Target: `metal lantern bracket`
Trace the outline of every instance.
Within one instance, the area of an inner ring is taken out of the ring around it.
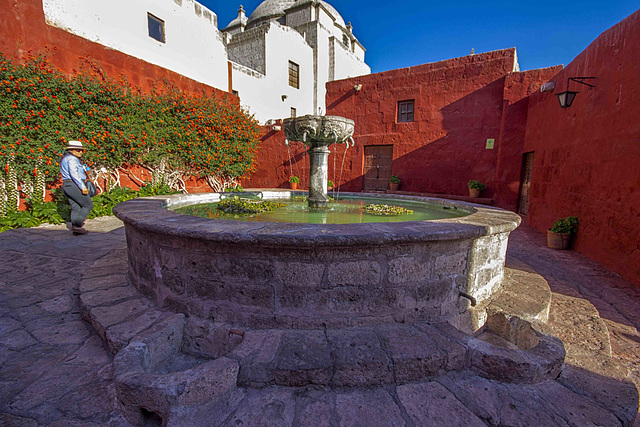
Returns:
[[[572,81],[588,86],[592,88],[596,86],[584,81],[590,79],[594,79],[597,77],[569,77],[567,81],[567,86],[566,91],[557,94],[558,99],[561,107],[565,109],[571,106],[575,97],[579,92],[575,91],[569,91],[569,85],[570,81]]]

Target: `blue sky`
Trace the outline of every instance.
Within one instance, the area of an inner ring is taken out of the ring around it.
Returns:
[[[352,22],[354,33],[367,50],[365,59],[374,72],[406,67],[466,55],[474,48],[476,53],[512,47],[517,48],[521,70],[527,70],[569,63],[601,33],[640,8],[640,0],[531,1],[525,0],[493,1],[455,1],[404,0],[400,2],[373,0],[326,0],[340,12],[346,22]],[[219,28],[223,29],[237,14],[238,6],[242,4],[248,16],[262,0],[197,0],[218,15]]]

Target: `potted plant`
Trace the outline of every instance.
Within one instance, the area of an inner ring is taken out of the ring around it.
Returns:
[[[481,191],[485,189],[486,187],[482,182],[475,180],[470,180],[467,185],[468,185],[469,191],[469,197],[472,198],[478,198],[480,195]]]
[[[547,244],[549,248],[563,250],[568,248],[569,246],[571,235],[576,232],[579,224],[578,218],[574,216],[560,218],[554,222],[551,228],[547,232]]]
[[[327,187],[328,191],[332,190],[334,186],[334,184],[332,180],[328,180],[327,183]]]
[[[393,191],[397,191],[399,187],[399,185],[401,181],[399,177],[395,175],[391,175],[390,180],[390,190]]]
[[[291,189],[296,190],[300,181],[300,178],[296,176],[291,176],[289,180]]]

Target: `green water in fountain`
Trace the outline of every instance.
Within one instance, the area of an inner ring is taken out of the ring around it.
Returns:
[[[215,219],[254,222],[302,223],[317,224],[339,224],[385,222],[419,221],[452,218],[470,215],[469,211],[432,204],[396,200],[371,198],[363,199],[344,198],[336,201],[330,201],[324,209],[311,209],[305,200],[278,199],[268,200],[286,205],[271,212],[264,212],[259,214],[244,216],[232,214],[228,214],[216,209],[217,203],[199,204],[184,206],[174,210],[178,213]],[[383,204],[406,207],[414,212],[410,214],[383,216],[366,213],[363,208],[369,204]]]

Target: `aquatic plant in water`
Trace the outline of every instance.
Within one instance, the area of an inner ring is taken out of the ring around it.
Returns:
[[[412,214],[413,211],[400,206],[393,205],[379,204],[369,204],[364,207],[364,212],[375,215],[387,216],[391,215]]]
[[[233,197],[222,201],[217,204],[216,208],[228,214],[247,215],[257,214],[268,211],[272,211],[278,208],[285,206],[284,204],[270,201],[259,201],[246,199],[242,199],[237,197]]]

